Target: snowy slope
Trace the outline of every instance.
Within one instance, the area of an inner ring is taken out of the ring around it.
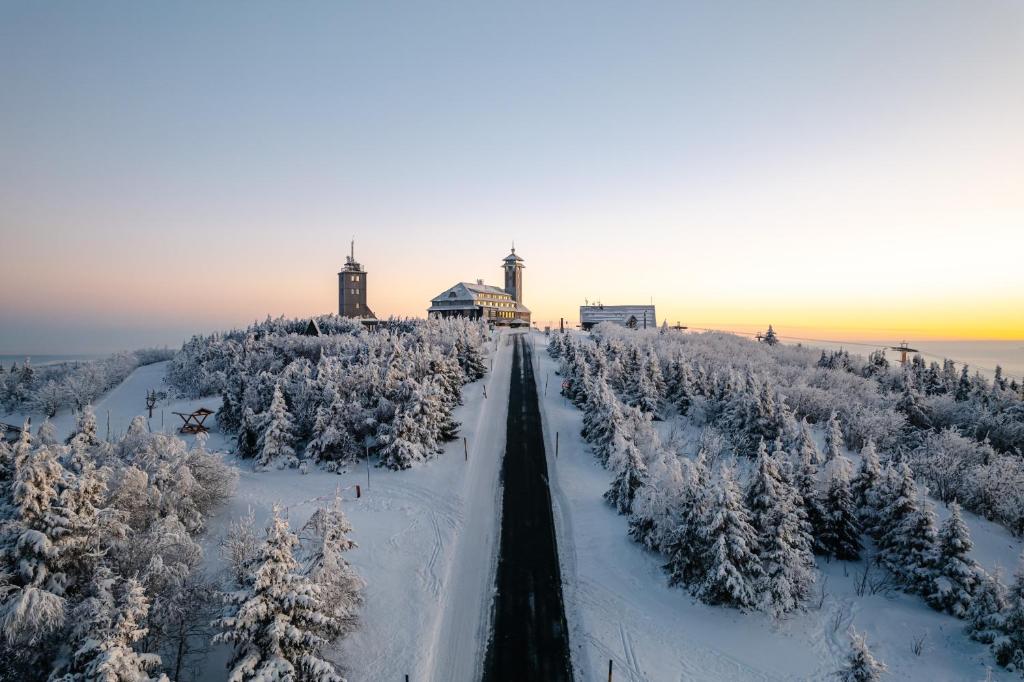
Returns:
[[[601,499],[611,476],[596,462],[579,435],[582,413],[560,396],[557,364],[543,351],[544,335],[536,335],[539,352],[535,354],[551,476],[564,589],[576,674],[579,680],[606,679],[609,658],[613,663],[617,680],[683,681],[750,680],[826,680],[839,666],[847,651],[849,626],[865,633],[874,652],[889,665],[890,679],[941,681],[985,680],[989,666],[994,680],[1020,679],[997,667],[985,647],[966,638],[961,620],[934,612],[918,597],[895,592],[857,597],[856,587],[864,562],[818,562],[822,575],[817,587],[825,592],[821,602],[778,623],[761,613],[743,614],[731,609],[707,606],[691,598],[685,590],[668,587],[661,556],[645,550],[627,536],[627,518],[617,514]],[[975,556],[983,565],[1013,567],[1021,545],[1000,527],[965,513],[977,546]],[[924,651],[919,657],[912,652],[914,639],[924,636]],[[555,432],[559,434],[559,457],[554,456]]]

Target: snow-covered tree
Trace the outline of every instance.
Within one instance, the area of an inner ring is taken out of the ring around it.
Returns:
[[[998,663],[1004,666],[1013,666],[1018,669],[1024,669],[1024,558],[1015,573],[1014,581],[1007,595],[1007,608],[1003,614],[1001,631],[992,644],[992,649]]]
[[[40,444],[49,446],[58,444],[58,439],[55,427],[48,417],[40,426],[37,433],[37,439]]]
[[[820,540],[828,555],[847,561],[855,561],[859,559],[861,547],[860,534],[861,530],[849,479],[850,461],[840,453],[830,461],[827,470],[826,492],[823,501],[823,525]]]
[[[613,473],[613,480],[609,488],[604,495],[606,501],[618,510],[619,514],[628,514],[632,511],[633,501],[637,491],[645,482],[647,475],[647,470],[641,453],[633,439],[636,434],[631,434],[628,439],[624,433],[620,432],[615,434],[606,467]]]
[[[965,617],[973,599],[973,595],[977,584],[980,568],[969,555],[973,545],[970,538],[968,529],[961,516],[960,506],[955,502],[950,505],[950,515],[939,530],[936,551],[935,579],[930,591],[925,596],[929,603],[938,610],[944,610],[958,617]]]
[[[364,583],[346,559],[344,553],[358,546],[349,538],[352,528],[341,507],[341,495],[337,493],[329,506],[319,508],[299,532],[305,556],[305,573],[319,588],[322,600],[333,610],[333,616],[341,626],[340,636],[352,629],[357,617],[357,609],[361,602],[361,593]]]
[[[841,454],[845,445],[842,432],[837,413],[833,411],[830,416],[825,432],[826,452],[826,461],[830,461]]]
[[[756,532],[752,526],[730,466],[723,468],[714,486],[714,500],[710,505],[702,529],[703,546],[707,549],[706,572],[701,582],[694,587],[695,595],[706,603],[732,605],[742,609],[755,607],[758,602],[757,589],[763,575],[760,562],[755,552],[757,545]]]
[[[293,421],[287,407],[283,392],[279,384],[274,387],[272,402],[263,418],[263,430],[258,445],[258,453],[256,459],[256,466],[262,468],[273,466],[283,467],[297,465],[296,453],[293,446],[295,441]]]
[[[876,488],[881,477],[881,469],[876,448],[873,441],[869,439],[861,450],[861,460],[856,473],[851,483],[851,489],[854,503],[858,510],[861,521],[867,525],[872,522],[872,516],[876,505],[873,496],[877,493]]]
[[[15,475],[12,498],[14,518],[3,526],[3,557],[4,569],[0,575],[0,627],[8,643],[34,644],[64,625],[67,577],[60,569],[59,538],[54,535],[54,528],[59,522],[59,512],[53,508],[58,505],[58,489],[65,472],[46,446],[33,450],[26,436],[15,453]]]
[[[909,467],[904,463],[900,467],[885,507],[880,514],[880,525],[884,529],[879,538],[880,557],[883,564],[902,581],[909,591],[926,593],[932,589],[935,573],[937,535],[934,512],[927,500],[921,500]]]
[[[665,568],[669,575],[669,583],[675,585],[694,585],[704,575],[709,554],[702,523],[709,517],[713,491],[710,486],[710,472],[705,451],[701,449],[693,460],[682,470],[681,491],[678,497],[675,524],[666,538],[664,545],[668,560]]]
[[[310,578],[302,574],[294,553],[299,541],[291,531],[279,508],[275,507],[250,585],[226,596],[226,613],[214,623],[220,630],[213,642],[233,645],[233,653],[228,665],[230,682],[243,682],[251,680],[309,680],[317,682],[343,682],[334,665],[322,657],[322,649],[342,632],[342,624],[335,618],[332,605],[326,603],[321,588]]]
[[[91,593],[73,612],[74,625],[69,643],[70,656],[59,664],[51,679],[60,682],[167,682],[167,676],[159,673],[151,675],[161,664],[161,658],[156,654],[135,652],[134,645],[148,633],[145,624],[150,605],[141,585],[136,579],[118,579],[107,567],[100,567],[93,580]]]
[[[345,401],[333,386],[329,386],[324,392],[322,403],[316,410],[312,432],[312,438],[307,447],[307,452],[317,461],[342,461],[357,457],[360,453],[359,443],[355,440],[350,421],[356,412],[356,406]]]
[[[851,649],[844,666],[835,675],[843,682],[875,682],[881,679],[883,674],[887,669],[886,665],[874,658],[868,647],[864,635],[851,629],[850,635],[851,639]]]
[[[980,572],[971,603],[964,617],[967,623],[966,631],[972,639],[987,644],[991,644],[1004,634],[1006,626],[1006,613],[1008,606],[1008,591],[1002,580],[999,570],[991,574]]]
[[[757,586],[760,608],[776,616],[797,609],[808,595],[814,582],[814,561],[805,520],[794,491],[784,480],[775,457],[769,455],[765,443],[761,441],[753,474],[746,493],[746,505],[750,512],[751,524],[757,534],[756,551],[760,560],[763,574]]]

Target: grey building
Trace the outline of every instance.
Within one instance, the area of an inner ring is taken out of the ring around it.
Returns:
[[[526,326],[530,324],[531,312],[522,302],[522,281],[523,259],[515,254],[514,246],[512,252],[502,261],[505,279],[505,289],[489,285],[478,279],[475,283],[459,282],[432,299],[427,315],[432,318],[465,317],[472,319],[483,319],[496,325],[513,326]]]
[[[346,257],[346,262],[343,268],[338,274],[338,282],[339,300],[338,311],[339,316],[367,320],[376,320],[375,316],[367,304],[367,273],[354,258],[354,242],[353,240],[350,255]]]
[[[655,305],[630,305],[608,306],[597,304],[580,306],[580,324],[582,329],[589,330],[594,326],[603,322],[609,322],[632,328],[652,328],[657,326]]]

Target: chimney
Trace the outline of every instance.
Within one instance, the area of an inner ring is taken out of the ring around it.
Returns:
[[[484,284],[484,280],[482,278],[478,278],[476,281],[477,285],[482,285]]]

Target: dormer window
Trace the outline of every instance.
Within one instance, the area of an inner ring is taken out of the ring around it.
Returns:
[[[456,292],[453,291],[449,293],[449,298],[456,298],[457,296]]]

